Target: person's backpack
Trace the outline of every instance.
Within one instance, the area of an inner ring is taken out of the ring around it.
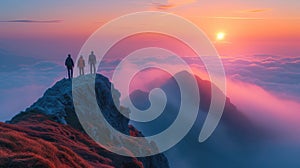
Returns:
[[[67,67],[73,67],[74,65],[73,60],[71,58],[67,58],[65,64]]]

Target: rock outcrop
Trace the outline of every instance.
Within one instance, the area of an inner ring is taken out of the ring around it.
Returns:
[[[31,114],[41,114],[54,121],[61,127],[71,127],[75,130],[81,132],[83,136],[87,136],[75,112],[74,104],[72,96],[72,80],[62,79],[64,80],[59,81],[52,87],[48,89],[40,99],[31,106],[11,119],[8,123],[13,124],[17,124],[22,123],[29,118],[30,118]],[[131,113],[128,109],[120,106],[119,103],[120,94],[109,81],[107,78],[98,74],[96,76],[92,75],[81,76],[73,80],[77,80],[75,87],[79,94],[83,95],[91,91],[95,90],[97,103],[102,113],[106,120],[112,127],[125,134],[129,135],[129,126],[128,128],[129,119],[123,116],[124,113]],[[162,153],[157,155],[137,159],[144,164],[142,166],[146,168],[162,168],[169,167],[168,161]],[[95,134],[100,138],[106,138],[110,141],[117,141],[122,149],[126,150],[127,147],[125,143],[111,136],[109,130],[105,133],[94,130]],[[140,145],[138,150],[148,150],[153,145],[145,140]],[[82,107],[85,108],[86,115],[93,114],[88,107]],[[92,79],[96,82],[92,85],[87,81]],[[40,123],[38,121],[30,120],[26,122]],[[118,167],[121,164],[115,165],[112,160],[111,165]],[[135,163],[136,161],[129,162],[129,164]],[[90,129],[95,129],[92,125]],[[123,114],[119,113],[122,109]],[[96,127],[101,127],[101,125],[97,125]],[[42,126],[39,127],[43,130]],[[82,101],[88,101],[87,99]],[[123,156],[119,157],[123,159]],[[134,165],[139,165],[138,163]]]

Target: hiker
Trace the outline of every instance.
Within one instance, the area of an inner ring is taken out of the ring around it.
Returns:
[[[65,66],[67,67],[68,75],[69,79],[73,78],[73,71],[74,63],[72,59],[70,54],[68,54],[68,56],[66,60],[65,61]]]
[[[88,62],[90,65],[90,72],[91,74],[95,74],[96,72],[95,63],[96,65],[96,56],[95,56],[93,51],[92,50],[90,56],[89,54],[89,58]]]
[[[80,56],[79,60],[78,61],[77,65],[79,69],[79,73],[80,77],[82,75],[84,75],[85,59],[84,61],[83,56]]]

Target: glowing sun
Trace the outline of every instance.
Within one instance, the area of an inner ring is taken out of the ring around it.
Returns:
[[[216,35],[216,40],[221,41],[222,39],[223,41],[225,37],[225,33],[223,32],[218,32]]]

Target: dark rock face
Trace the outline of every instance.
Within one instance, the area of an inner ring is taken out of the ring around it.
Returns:
[[[80,132],[86,136],[85,132],[79,121],[75,112],[72,96],[72,84],[71,80],[63,79],[55,84],[52,88],[48,89],[41,98],[30,107],[25,110],[25,112],[22,112],[14,117],[7,123],[16,124],[21,123],[28,118],[28,115],[33,114],[41,114],[45,115],[50,119],[56,122],[65,126],[69,126],[76,130]],[[77,83],[76,89],[78,89],[79,93],[83,95],[88,91],[95,90],[96,95],[97,103],[102,112],[103,115],[110,125],[119,131],[125,134],[129,135],[129,130],[128,125],[129,119],[123,116],[118,110],[123,110],[127,113],[131,113],[128,109],[123,107],[120,107],[119,102],[120,94],[113,86],[106,77],[101,75],[97,74],[95,78],[93,75],[88,75],[79,77],[75,79],[81,81]],[[137,158],[143,163],[143,167],[150,168],[159,168],[170,167],[166,158],[162,153],[157,155],[143,158]],[[90,85],[86,81],[94,77],[95,85]],[[102,131],[102,138],[110,138],[110,132],[106,132],[104,135]],[[30,120],[30,122],[40,123],[38,116],[34,120]],[[144,146],[140,146],[140,148],[146,148],[141,150],[147,150],[148,144]],[[124,165],[125,167],[133,164],[130,162]],[[133,165],[128,167],[134,167]],[[82,100],[85,101],[90,101],[88,100]],[[87,109],[87,114],[89,113]]]

